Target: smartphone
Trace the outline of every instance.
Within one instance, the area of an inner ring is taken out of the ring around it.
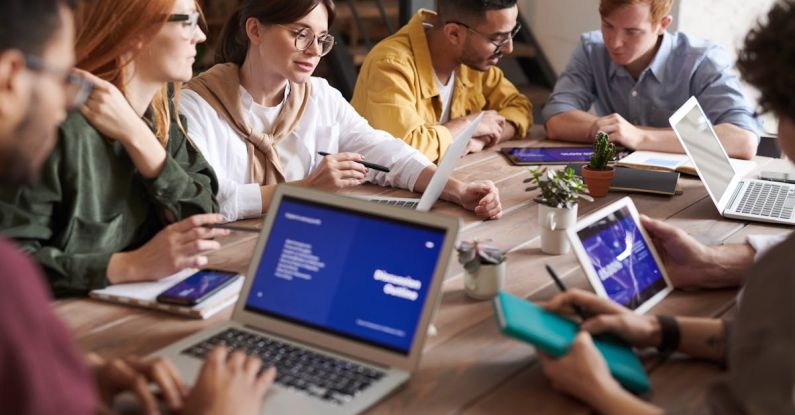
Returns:
[[[593,152],[591,145],[586,147],[538,147],[534,148],[530,147],[512,147],[504,148],[500,151],[514,164],[519,165],[537,165],[560,164],[567,164],[577,162],[588,162]]]
[[[795,175],[791,175],[785,172],[769,171],[762,171],[760,174],[759,179],[763,180],[780,182],[787,183],[791,183],[795,184]]]
[[[182,281],[167,289],[157,296],[157,301],[163,303],[190,306],[196,305],[236,280],[238,276],[237,273],[208,269],[203,269],[191,275]]]

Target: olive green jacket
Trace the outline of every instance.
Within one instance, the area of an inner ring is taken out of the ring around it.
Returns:
[[[166,162],[160,174],[154,179],[146,179],[141,176],[121,143],[105,137],[88,123],[81,113],[75,112],[60,126],[58,143],[43,167],[37,184],[15,188],[0,188],[0,233],[12,238],[44,268],[55,296],[80,295],[90,290],[108,285],[107,266],[113,253],[136,249],[148,241],[168,224],[164,211],[170,210],[178,220],[200,213],[217,212],[219,207],[215,199],[218,183],[210,166],[173,121],[169,133]]]

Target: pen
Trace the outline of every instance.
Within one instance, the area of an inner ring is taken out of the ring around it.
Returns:
[[[239,226],[226,224],[206,224],[202,226],[206,228],[224,229],[241,232],[258,233],[260,232],[260,229],[252,227]]]
[[[369,168],[387,173],[389,173],[390,169],[381,165],[376,164],[367,162],[365,161],[357,161],[357,163],[359,163]],[[331,155],[330,153],[326,152],[319,151],[318,154],[322,156],[327,156]]]
[[[549,275],[550,275],[561,292],[565,292],[567,291],[566,287],[560,279],[554,270],[547,264],[545,264],[545,267]],[[586,313],[576,304],[572,304],[573,309],[577,314],[583,321],[587,319]]]

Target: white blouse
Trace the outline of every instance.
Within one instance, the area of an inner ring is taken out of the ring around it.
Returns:
[[[311,95],[307,107],[296,128],[287,136],[281,139],[275,146],[283,168],[285,180],[289,182],[303,179],[317,166],[321,158],[316,152],[323,151],[330,153],[355,152],[364,155],[367,161],[390,167],[391,173],[385,173],[369,169],[366,180],[382,186],[391,186],[412,190],[421,171],[432,163],[419,152],[402,141],[383,131],[373,129],[365,119],[360,116],[335,88],[331,87],[325,79],[312,77]],[[225,219],[231,221],[260,216],[262,212],[260,184],[249,182],[248,171],[248,156],[245,139],[237,134],[228,124],[206,101],[193,91],[182,90],[180,96],[180,112],[186,117],[188,133],[192,141],[214,169],[219,181],[219,191],[216,195]],[[250,94],[241,86],[241,103],[249,118],[248,123],[255,129],[265,130],[270,128],[280,107],[267,108],[254,103]]]

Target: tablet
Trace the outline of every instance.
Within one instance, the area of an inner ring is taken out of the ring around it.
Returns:
[[[636,207],[629,197],[625,197],[578,221],[577,225],[567,230],[567,234],[576,255],[596,293],[628,308],[638,313],[644,313],[660,301],[674,289],[651,240],[641,225]]]
[[[504,155],[514,164],[520,165],[568,164],[575,162],[588,162],[593,152],[592,146],[584,146],[582,147],[508,147],[501,150]]]

